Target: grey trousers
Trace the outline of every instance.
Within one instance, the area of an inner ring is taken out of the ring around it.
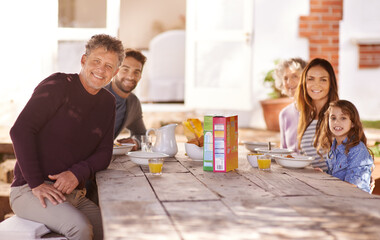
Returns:
[[[99,207],[91,201],[85,197],[86,192],[85,189],[81,190],[74,190],[71,194],[65,195],[66,201],[60,204],[54,205],[47,199],[45,197],[45,200],[47,207],[43,208],[38,198],[34,196],[30,187],[26,183],[26,185],[15,187],[11,187],[10,200],[11,207],[14,213],[18,216],[27,219],[45,224],[48,228],[57,233],[64,235],[67,239],[80,240],[94,239],[99,240],[103,239],[102,219]]]

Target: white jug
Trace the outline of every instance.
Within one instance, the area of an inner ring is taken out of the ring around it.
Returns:
[[[177,125],[178,124],[170,124],[162,127],[158,129],[151,128],[147,130],[146,135],[149,138],[149,134],[152,130],[154,132],[156,136],[156,140],[152,148],[153,152],[159,152],[164,153],[172,157],[178,152],[178,149],[175,137],[175,129]]]

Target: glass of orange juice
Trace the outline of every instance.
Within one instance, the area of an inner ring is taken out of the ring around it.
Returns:
[[[153,159],[149,159],[148,162],[150,174],[155,175],[161,175],[162,173],[163,164],[164,160],[163,158],[151,158]]]
[[[261,155],[257,156],[257,158],[258,166],[259,170],[269,171],[271,167],[271,159],[270,155],[264,154],[265,155]]]

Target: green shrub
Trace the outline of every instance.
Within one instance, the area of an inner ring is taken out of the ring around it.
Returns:
[[[371,128],[380,129],[380,120],[374,121],[363,120],[361,121],[362,123],[364,128]]]
[[[380,157],[380,142],[376,141],[374,146],[372,147],[370,147],[370,148],[374,154],[376,158],[377,157]]]

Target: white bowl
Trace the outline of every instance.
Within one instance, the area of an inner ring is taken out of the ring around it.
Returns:
[[[185,147],[186,153],[192,160],[199,161],[203,161],[203,147],[200,147],[194,144],[189,143],[185,143]]]
[[[140,165],[148,165],[148,160],[154,158],[165,158],[170,156],[168,155],[163,153],[155,152],[150,152],[136,151],[132,151],[127,154],[131,160],[133,162]]]
[[[250,154],[247,154],[247,159],[251,166],[255,168],[259,167],[258,166],[257,157],[263,154],[248,153]]]
[[[313,157],[298,155],[294,155],[294,153],[291,157],[287,157],[290,155],[273,155],[274,160],[275,158],[276,163],[284,167],[289,168],[303,168],[311,164],[311,163],[314,158]]]
[[[136,144],[131,143],[123,143],[123,144],[119,146],[120,145],[114,145],[113,150],[113,155],[123,155],[129,152],[135,145]]]
[[[246,141],[242,141],[242,142],[245,146],[247,150],[254,152],[256,148],[266,148],[268,147],[268,143],[266,142],[258,142]],[[271,144],[272,148],[275,147],[275,143],[270,142],[272,143]]]

